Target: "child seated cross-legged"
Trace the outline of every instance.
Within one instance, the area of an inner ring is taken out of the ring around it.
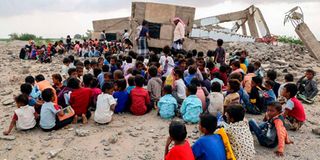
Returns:
[[[38,115],[34,108],[28,105],[28,96],[24,94],[21,94],[15,98],[16,104],[18,108],[14,111],[14,115],[12,119],[8,130],[3,132],[4,136],[9,134],[15,125],[18,130],[28,130],[34,128],[36,125],[36,120],[38,117]]]
[[[178,106],[176,99],[172,96],[172,87],[170,85],[166,85],[164,88],[164,96],[160,98],[159,103],[158,101],[157,105],[159,112],[161,118],[168,119],[172,119],[175,115],[175,111],[177,110]]]
[[[151,100],[151,105],[154,107],[157,103],[159,100],[161,96],[162,88],[162,82],[161,78],[157,77],[157,68],[153,66],[149,68],[148,72],[151,78],[148,82],[147,87]]]
[[[300,129],[306,119],[306,115],[304,109],[304,107],[300,101],[295,97],[297,93],[298,90],[296,85],[294,84],[290,84],[285,85],[283,90],[282,91],[282,96],[286,98],[287,100],[286,104],[285,105],[285,110],[283,116],[284,114],[285,120],[285,124],[286,128],[290,130],[295,130],[293,131]]]
[[[227,95],[224,100],[224,106],[225,110],[229,105],[235,104],[239,104],[240,102],[240,96],[238,92],[240,89],[240,84],[239,80],[234,79],[230,79],[228,82],[227,89],[228,92]]]
[[[53,103],[54,99],[54,92],[52,91],[53,90],[49,88],[42,91],[42,97],[45,102],[42,106],[41,108],[40,117],[40,127],[43,131],[48,132],[53,130],[57,130],[69,124],[73,121],[73,117],[68,118],[62,121],[61,121],[56,117],[61,116],[65,115],[64,114],[63,110],[59,108]]]
[[[236,158],[237,159],[241,160],[242,159],[254,159],[255,151],[254,146],[253,137],[250,131],[249,126],[247,121],[244,121],[245,113],[245,109],[240,105],[232,105],[228,107],[228,108],[225,112],[226,120],[227,118],[227,123],[224,127],[230,141],[231,146],[234,154]]]
[[[202,105],[201,101],[196,95],[197,90],[197,86],[192,84],[190,84],[187,89],[187,93],[188,97],[184,100],[180,109],[180,112],[184,121],[190,123],[198,123],[200,119],[199,116],[203,111],[202,109]]]
[[[116,99],[117,103],[117,105],[115,107],[114,113],[122,113],[128,111],[129,98],[129,94],[126,89],[127,84],[125,79],[121,79],[116,81],[116,85],[117,91],[116,90],[113,94],[113,97]]]
[[[299,79],[297,83],[299,92],[297,96],[300,99],[307,103],[313,103],[315,98],[318,93],[317,83],[314,79],[314,77],[316,74],[316,72],[310,69],[307,69],[305,73],[305,74],[306,75]]]
[[[112,118],[113,112],[117,103],[116,102],[112,95],[114,87],[113,88],[113,83],[109,82],[105,82],[102,88],[103,93],[100,94],[97,99],[97,107],[94,116],[95,123],[96,122],[100,124],[106,124],[110,122],[111,122]]]
[[[199,129],[204,135],[197,140],[192,147],[192,150],[195,157],[195,159],[208,160],[225,160],[226,158],[226,153],[224,144],[222,139],[220,135],[214,133],[217,128],[217,119],[216,117],[212,115],[207,113],[200,116]]]
[[[277,156],[283,156],[284,154],[284,148],[285,144],[289,144],[292,143],[289,139],[286,129],[284,126],[284,119],[281,113],[282,113],[282,107],[280,103],[276,102],[273,102],[268,105],[265,119],[268,121],[264,122],[263,122],[259,124],[254,120],[253,119],[249,121],[250,130],[255,134],[260,144],[261,145],[265,147],[272,148],[278,146],[278,150],[275,152]]]
[[[194,156],[191,148],[189,143],[186,139],[187,135],[187,132],[186,127],[183,122],[179,121],[172,121],[169,127],[169,135],[170,135],[167,140],[165,150],[165,160],[194,160]],[[172,147],[170,151],[169,150],[170,145],[173,141],[174,142],[174,146]]]
[[[264,82],[265,86],[265,91],[264,95],[265,99],[265,106],[270,103],[276,101],[276,96],[273,90],[274,84],[275,84],[274,81],[268,80]]]
[[[206,97],[209,99],[208,112],[215,116],[218,116],[218,114],[222,115],[224,112],[224,97],[222,93],[221,92],[222,87],[221,86],[219,82],[213,82],[211,86],[211,90],[212,92]]]
[[[143,115],[149,111],[151,111],[152,107],[150,104],[150,99],[149,94],[147,90],[143,88],[143,86],[145,79],[140,75],[136,75],[135,78],[135,83],[136,87],[135,88],[131,90],[130,96],[131,100],[131,104],[130,108],[131,112],[135,115]]]

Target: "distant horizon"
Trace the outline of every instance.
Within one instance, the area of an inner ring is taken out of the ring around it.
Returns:
[[[0,10],[0,38],[5,39],[9,38],[9,34],[14,33],[28,33],[47,38],[58,39],[62,37],[65,38],[68,34],[72,37],[76,34],[85,35],[86,29],[93,30],[92,23],[93,20],[108,19],[123,17],[129,17],[131,14],[131,0],[97,0],[88,2],[84,0],[71,1],[39,0],[28,1],[20,0],[3,0]],[[289,23],[284,26],[283,23],[286,12],[296,6],[301,6],[305,17],[305,22],[320,41],[320,27],[318,27],[318,21],[320,18],[320,1],[314,0],[284,0],[280,2],[273,0],[264,1],[260,0],[225,0],[221,1],[217,0],[199,0],[195,1],[191,0],[146,0],[143,2],[154,2],[168,4],[190,6],[196,8],[195,19],[207,17],[237,11],[243,10],[252,5],[257,6],[261,11],[272,34],[282,36],[284,35],[290,37],[299,38],[295,32],[293,26]],[[112,8],[112,10],[107,9]]]

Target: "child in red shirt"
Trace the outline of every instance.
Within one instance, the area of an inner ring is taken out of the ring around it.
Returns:
[[[143,115],[152,109],[152,107],[150,104],[150,99],[148,91],[146,89],[142,88],[145,80],[141,75],[137,75],[136,77],[135,75],[135,81],[136,87],[133,89],[132,89],[130,93],[131,103],[130,109],[133,114],[136,115]]]
[[[294,84],[290,84],[290,83],[286,85],[285,85],[283,90],[282,91],[281,95],[287,99],[287,101],[285,106],[285,110],[283,115],[285,118],[285,127],[290,130],[296,131],[297,130],[303,125],[305,120],[306,120],[306,115],[302,103],[295,97],[298,91],[297,86]]]
[[[169,127],[169,132],[170,136],[168,138],[166,143],[165,154],[165,160],[194,160],[194,156],[192,150],[188,141],[186,140],[185,139],[187,135],[187,132],[186,127],[183,122],[179,121],[172,121]],[[174,144],[174,146],[172,147],[170,151],[169,152],[169,147],[173,140]]]
[[[70,106],[74,109],[75,113],[75,117],[74,118],[73,123],[77,123],[78,121],[78,116],[80,116],[82,117],[82,121],[85,125],[87,123],[89,118],[91,117],[91,113],[88,109],[92,99],[92,92],[90,88],[82,88],[81,89],[79,80],[75,78],[71,78],[68,82],[68,88],[69,86],[73,90],[70,96]]]

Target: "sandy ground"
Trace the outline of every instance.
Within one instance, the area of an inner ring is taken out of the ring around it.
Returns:
[[[70,125],[66,128],[54,132],[46,133],[38,129],[25,132],[18,132],[13,129],[14,140],[0,140],[0,159],[5,159],[9,160],[18,159],[46,159],[50,158],[55,159],[94,159],[145,160],[158,160],[163,159],[164,147],[168,133],[168,126],[170,122],[161,119],[157,116],[155,110],[150,113],[139,117],[127,114],[119,115],[115,115],[112,122],[108,125],[96,125],[91,118],[88,125]],[[60,69],[60,63],[56,57],[51,64],[40,64],[33,61],[20,61],[18,57],[19,50],[26,42],[12,42],[10,43],[0,42],[0,96],[0,135],[9,125],[13,112],[16,108],[14,104],[4,106],[2,102],[12,99],[13,94],[18,94],[20,85],[28,74],[35,75],[41,73],[48,77],[54,73],[58,73]],[[319,159],[320,155],[320,136],[316,135],[311,132],[312,128],[320,127],[320,113],[319,100],[314,105],[305,105],[306,114],[308,119],[300,131],[294,132],[289,131],[289,135],[295,144],[285,146],[285,157],[277,159]],[[277,158],[274,153],[275,149],[269,149],[261,147],[255,139],[256,159],[268,160]],[[197,125],[188,125],[188,138],[192,143],[200,136],[197,130]],[[247,119],[252,118],[261,119],[263,116],[255,116],[247,115]],[[83,132],[82,137],[76,135],[76,132]]]

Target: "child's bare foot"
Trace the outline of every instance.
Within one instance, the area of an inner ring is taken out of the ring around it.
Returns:
[[[83,124],[87,124],[88,122],[87,118],[85,114],[82,114],[82,118]]]
[[[75,115],[73,120],[72,123],[72,124],[76,124],[78,120],[78,116],[76,115]]]

